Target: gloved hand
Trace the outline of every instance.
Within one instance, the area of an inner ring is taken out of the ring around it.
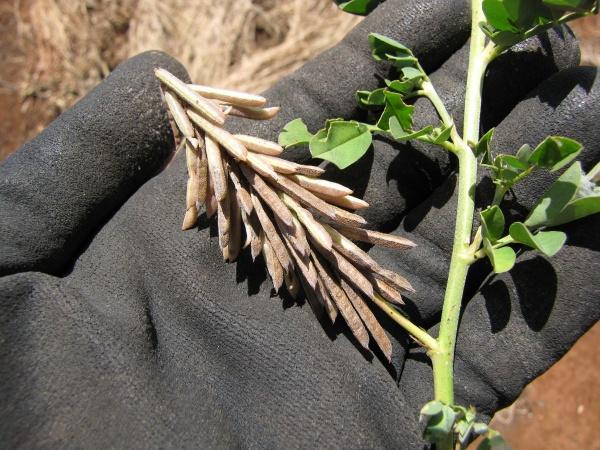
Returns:
[[[124,62],[98,87],[0,166],[0,343],[0,434],[6,447],[201,448],[229,447],[422,448],[418,409],[433,396],[429,362],[400,329],[382,319],[395,340],[392,364],[358,351],[343,325],[320,325],[310,310],[269,295],[271,287],[261,263],[251,264],[246,251],[237,264],[225,264],[209,227],[181,232],[187,174],[183,154],[168,163],[173,151],[173,140],[152,68],[161,66],[185,79],[185,69],[164,54],[149,52]],[[600,218],[593,216],[564,227],[570,237],[566,246],[551,261],[526,251],[510,274],[493,277],[486,262],[472,267],[459,334],[456,367],[456,403],[473,404],[487,417],[516,398],[523,386],[553,364],[598,318]],[[301,116],[313,131],[330,117],[359,117],[352,92],[376,87],[383,69],[371,59],[366,37],[370,31],[389,35],[413,49],[431,75],[455,118],[460,124],[469,20],[466,2],[441,0],[387,0],[339,44],[269,90],[265,95],[284,109],[276,120],[261,123],[230,120],[229,129],[274,139],[285,122]],[[407,298],[407,312],[422,326],[435,328],[440,312],[451,247],[455,211],[453,160],[439,149],[393,144],[376,138],[373,151],[347,171],[329,173],[354,189],[373,205],[366,215],[372,228],[396,230],[417,242],[417,249],[403,252],[374,248],[370,253],[385,266],[406,275],[418,292]],[[549,134],[564,134],[584,142],[583,165],[588,170],[600,151],[600,85],[594,69],[576,68],[579,57],[576,41],[566,28],[532,40],[493,63],[486,81],[482,128],[498,125],[495,146],[508,153],[524,143],[536,144]],[[548,178],[522,184],[511,207],[522,214],[550,182]],[[433,120],[433,111],[419,101],[420,121]],[[289,158],[307,160],[306,149],[290,152]]]

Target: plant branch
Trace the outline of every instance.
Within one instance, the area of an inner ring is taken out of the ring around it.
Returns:
[[[472,27],[465,104],[463,139],[455,143],[458,147],[457,153],[459,164],[458,191],[458,201],[453,249],[443,307],[438,340],[439,350],[431,355],[433,367],[435,399],[447,404],[454,404],[454,381],[453,372],[454,354],[463,294],[468,270],[473,253],[470,248],[474,211],[474,194],[477,172],[477,161],[471,149],[465,142],[478,142],[482,85],[487,66],[494,56],[494,46],[486,45],[485,35],[478,24],[484,20],[481,0],[471,0],[472,16]],[[438,449],[452,449],[452,439],[447,439],[439,443]]]
[[[372,299],[383,312],[384,312],[393,320],[408,332],[418,343],[429,351],[436,351],[438,348],[438,341],[423,329],[412,322],[384,299],[376,293]]]

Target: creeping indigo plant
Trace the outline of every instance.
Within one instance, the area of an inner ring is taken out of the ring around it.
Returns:
[[[434,338],[402,315],[390,305],[378,305],[427,349],[433,368],[435,398],[421,409],[421,419],[427,422],[424,437],[441,449],[463,448],[476,435],[486,436],[479,449],[500,448],[504,442],[499,434],[484,424],[477,421],[474,409],[454,404],[453,361],[461,304],[468,268],[477,259],[488,258],[496,273],[510,271],[516,260],[514,245],[529,247],[549,257],[557,253],[566,241],[566,233],[547,229],[600,212],[600,162],[586,175],[579,162],[573,162],[581,151],[583,145],[568,137],[550,136],[534,147],[524,144],[514,155],[504,154],[493,155],[489,147],[495,130],[489,130],[480,138],[481,91],[487,66],[502,53],[514,45],[547,29],[600,11],[600,0],[471,0],[472,19],[469,61],[465,95],[464,128],[461,135],[427,75],[410,49],[390,38],[377,34],[368,35],[374,60],[390,62],[399,75],[397,79],[385,81],[385,86],[371,91],[357,91],[357,103],[377,119],[370,123],[334,119],[327,121],[324,128],[312,134],[300,118],[285,125],[278,142],[285,147],[308,145],[312,156],[327,160],[343,169],[359,160],[370,147],[373,132],[398,141],[418,140],[439,146],[457,156],[459,166],[458,197],[454,243],[438,337]],[[500,205],[505,195],[515,184],[543,169],[552,172],[568,167],[565,171],[538,201],[524,221],[507,224]],[[496,188],[492,204],[480,211],[480,227],[473,233],[474,199],[478,166],[487,169]],[[412,99],[426,97],[437,110],[440,121],[420,129],[414,129]],[[365,15],[381,1],[375,0],[353,0],[339,4],[345,11]]]

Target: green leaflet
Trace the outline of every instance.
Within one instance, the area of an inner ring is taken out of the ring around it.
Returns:
[[[364,155],[372,143],[372,136],[369,127],[365,124],[354,121],[333,120],[327,123],[326,128],[318,131],[311,139],[309,145],[312,156],[318,158],[330,161],[341,169],[343,169],[354,163]]]
[[[308,130],[302,119],[298,118],[287,123],[284,127],[278,138],[278,143],[286,149],[294,147],[308,144],[313,135]]]
[[[493,248],[492,244],[489,239],[483,237],[483,245],[484,251],[492,264],[495,273],[501,273],[510,271],[515,264],[516,256],[514,250],[510,247]]]
[[[530,231],[522,222],[516,222],[511,224],[509,231],[510,236],[517,242],[528,246],[539,251],[549,257],[554,256],[562,247],[566,240],[566,234],[559,231],[540,231],[534,235]]]
[[[577,157],[583,148],[582,144],[572,139],[559,136],[549,136],[537,146],[528,158],[528,162],[537,166],[545,168],[551,171],[555,171],[567,165]]]
[[[487,238],[492,244],[502,237],[505,226],[505,218],[500,208],[496,205],[494,205],[480,212],[483,236],[483,237]]]
[[[339,8],[344,11],[350,13],[360,15],[367,15],[384,0],[351,0],[338,4]]]
[[[400,125],[405,132],[412,132],[412,126],[413,122],[412,115],[414,110],[414,106],[405,104],[401,94],[388,91],[384,93],[386,101],[385,104],[385,108],[376,126],[380,129],[386,131],[390,130],[389,119],[392,117],[396,117]]]

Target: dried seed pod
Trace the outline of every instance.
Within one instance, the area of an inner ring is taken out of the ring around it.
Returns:
[[[233,136],[243,143],[247,149],[257,153],[275,156],[279,155],[283,152],[283,148],[277,143],[256,137],[241,134],[237,134]]]
[[[241,213],[242,223],[244,227],[245,231],[245,240],[241,247],[244,249],[248,247],[250,245],[254,231],[251,226],[249,222],[248,216],[244,210],[243,208],[240,212]]]
[[[368,333],[356,311],[355,311],[346,294],[339,284],[339,281],[335,280],[320,261],[314,257],[314,262],[321,280],[323,282],[337,306],[340,313],[358,342],[366,349],[368,349],[369,339]]]
[[[300,282],[294,271],[289,271],[284,273],[284,281],[287,290],[291,297],[295,299],[299,291],[300,286]]]
[[[242,173],[250,185],[255,191],[265,202],[273,212],[286,226],[287,230],[292,230],[293,226],[292,221],[292,215],[289,210],[276,193],[262,178],[248,167],[244,165],[240,166]]]
[[[263,230],[266,237],[270,242],[280,262],[286,271],[292,269],[292,263],[289,255],[284,243],[283,242],[271,220],[268,216],[263,207],[261,202],[257,196],[251,193],[251,197],[253,202],[254,208]]]
[[[330,296],[329,292],[326,288],[322,279],[317,279],[317,286],[315,290],[317,297],[323,305],[326,312],[332,324],[335,323],[338,313],[338,309],[335,303]]]
[[[225,121],[225,115],[220,108],[216,107],[214,103],[204,98],[192,90],[182,81],[166,70],[158,67],[155,71],[156,77],[171,90],[184,101],[205,117],[214,123],[220,126],[224,125]]]
[[[266,104],[266,99],[259,95],[228,89],[211,87],[197,84],[188,84],[189,88],[200,95],[205,98],[220,100],[233,105],[255,107],[260,107]]]
[[[225,172],[221,151],[218,144],[210,136],[206,136],[205,140],[206,144],[205,149],[207,157],[208,168],[213,185],[214,193],[218,202],[224,201],[227,195],[227,176]]]
[[[288,178],[284,177],[280,177],[276,186],[279,188],[295,200],[304,205],[308,208],[334,220],[336,219],[336,213],[332,206],[326,203],[307,190]]]
[[[229,244],[230,232],[230,204],[229,199],[224,199],[226,200],[217,202],[217,219],[219,242],[220,249],[223,251]],[[224,255],[224,258],[227,259],[227,255]]]
[[[250,245],[251,251],[251,255],[253,262],[260,253],[261,253],[263,245],[262,246],[263,237],[263,233],[259,231],[259,227],[257,225],[253,227],[254,233]],[[254,214],[250,218],[250,224],[254,221],[252,217]]]
[[[392,271],[385,269],[380,268],[379,270],[373,272],[373,277],[383,281],[389,284],[394,288],[414,293],[415,291],[411,284],[405,278],[398,274]]]
[[[206,135],[211,137],[220,144],[235,158],[241,161],[246,161],[248,152],[244,145],[236,139],[227,131],[214,125],[193,111],[188,109],[187,113],[190,119],[204,131]]]
[[[353,265],[334,249],[330,252],[321,252],[322,255],[339,271],[341,275],[362,292],[370,298],[374,295],[373,287],[370,281]]]
[[[386,282],[375,277],[371,275],[369,278],[373,283],[374,286],[381,295],[388,301],[395,304],[401,305],[405,304],[399,291],[395,289]]]
[[[330,226],[324,224],[324,228],[329,234],[332,239],[334,248],[349,260],[358,266],[363,267],[371,271],[380,269],[380,265],[372,258],[355,244],[347,238]]]
[[[339,196],[335,196],[327,195],[322,192],[316,192],[316,195],[328,202],[337,206],[353,210],[361,210],[369,207],[369,204],[365,201],[351,195]]]
[[[340,184],[326,180],[314,178],[296,174],[289,177],[303,187],[314,193],[320,193],[330,197],[341,197],[352,194],[352,190]]]
[[[247,107],[237,106],[233,107],[227,107],[226,106],[227,110],[226,114],[229,115],[256,120],[269,120],[275,117],[280,111],[280,107],[269,107],[265,108]]]
[[[295,217],[293,217],[293,231],[290,235],[290,239],[296,250],[297,250],[301,257],[309,257],[311,252],[310,244],[309,244],[303,227],[299,220]]]
[[[272,279],[275,291],[278,292],[282,285],[284,281],[284,271],[276,255],[274,250],[271,245],[268,239],[265,239],[263,235],[262,242],[262,251],[268,271]]]
[[[278,181],[280,177],[269,164],[268,164],[261,158],[257,155],[252,153],[248,153],[246,163],[259,174],[274,181]]]
[[[251,214],[253,207],[251,197],[249,192],[246,188],[242,183],[238,175],[238,169],[234,166],[230,167],[229,175],[231,180],[239,202],[246,214]]]
[[[241,247],[241,210],[236,195],[229,195],[230,207],[230,219],[229,242],[227,248],[227,260],[231,262],[236,260],[238,258]],[[230,189],[234,190],[234,187],[230,185]]]
[[[341,284],[342,288],[346,294],[368,330],[386,358],[388,362],[391,362],[392,350],[392,345],[387,335],[364,300],[346,281],[342,279]]]
[[[325,171],[325,170],[317,166],[312,166],[295,163],[295,173],[311,177],[318,177],[322,175]]]
[[[314,266],[310,261],[310,257],[303,257],[296,251],[291,242],[289,238],[284,234],[282,238],[285,243],[300,275],[300,279],[305,281],[311,289],[315,290],[317,285],[318,279],[318,275]],[[306,285],[305,290],[306,292]]]
[[[198,210],[194,207],[195,208],[190,208],[186,210],[183,221],[182,226],[182,230],[187,230],[191,228],[196,224],[198,216]]]
[[[200,150],[200,157],[198,163],[198,194],[197,203],[198,207],[203,204],[204,204],[206,199],[208,186],[208,164],[204,144]]]
[[[174,95],[169,91],[164,91],[165,100],[177,127],[184,137],[190,139],[194,139],[194,129],[186,113],[184,108]]]
[[[394,249],[404,249],[413,248],[417,245],[408,239],[399,236],[383,233],[376,231],[365,229],[343,226],[336,225],[340,232],[352,240],[359,241]]]
[[[305,228],[315,241],[326,251],[330,251],[332,247],[332,238],[324,227],[316,221],[310,212],[305,209],[298,203],[289,196],[283,193],[281,193],[280,197],[287,206],[294,211],[299,221],[303,224]]]
[[[268,155],[262,154],[258,156],[266,163],[270,165],[276,172],[284,174],[292,174],[296,173],[296,168],[297,164],[293,162],[283,159]]]
[[[212,180],[208,171],[208,181],[206,195],[206,202],[205,200],[206,208],[206,214],[207,218],[211,218],[217,211],[217,203],[216,199],[214,195],[214,190]]]
[[[329,206],[335,211],[336,217],[334,223],[342,224],[348,226],[353,226],[358,227],[366,225],[366,221],[363,217],[340,208],[333,205]]]

